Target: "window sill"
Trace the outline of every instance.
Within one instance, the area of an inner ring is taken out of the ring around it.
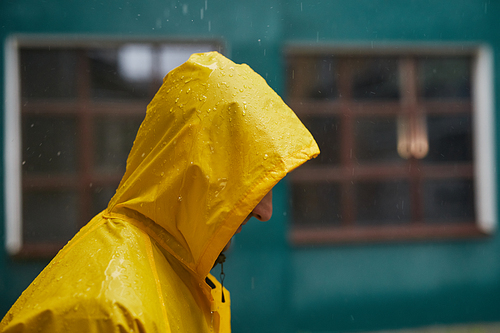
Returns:
[[[408,226],[346,227],[308,227],[292,226],[289,239],[292,245],[298,246],[315,245],[330,245],[345,244],[389,242],[427,241],[432,240],[455,239],[474,239],[487,237],[488,234],[480,230],[476,224],[470,223],[465,223],[461,224],[449,224],[431,225],[415,224]]]

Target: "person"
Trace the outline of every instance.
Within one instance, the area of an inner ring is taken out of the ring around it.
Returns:
[[[23,293],[0,323],[1,332],[230,332],[230,294],[209,272],[235,233],[252,217],[266,222],[272,215],[272,188],[289,172],[320,152],[312,136],[292,111],[258,74],[246,65],[238,65],[216,52],[192,55],[188,61],[167,74],[159,90],[149,105],[128,158],[125,174],[107,208],[95,217],[74,236]]]

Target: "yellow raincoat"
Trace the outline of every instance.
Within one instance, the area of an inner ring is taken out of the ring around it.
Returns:
[[[290,171],[320,152],[309,132],[266,82],[246,65],[237,65],[216,52],[192,55],[188,61],[169,73],[148,108],[146,117],[140,128],[128,159],[126,172],[107,209],[91,220],[59,253],[24,292],[0,323],[1,332],[230,332],[229,293],[225,290],[225,302],[221,302],[221,286],[209,273],[220,253],[243,221],[269,190]],[[215,285],[212,289],[204,279],[208,276]]]

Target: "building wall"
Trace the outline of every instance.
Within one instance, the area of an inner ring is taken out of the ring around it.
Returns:
[[[233,309],[233,331],[238,332],[338,332],[401,328],[465,322],[500,321],[497,302],[500,298],[500,238],[496,235],[488,238],[462,241],[440,241],[312,247],[293,247],[287,240],[290,207],[286,180],[277,185],[274,198],[275,209],[273,219],[268,223],[253,222],[246,226],[243,233],[237,236],[228,259],[225,282],[232,293]],[[217,0],[155,1],[67,1],[5,0],[0,2],[0,40],[17,33],[134,37],[181,38],[222,38],[227,44],[227,53],[233,61],[247,63],[265,78],[280,94],[284,94],[284,75],[283,50],[287,43],[300,41],[314,43],[356,43],[371,45],[423,42],[485,42],[491,46],[497,63],[500,45],[498,16],[500,8],[496,2],[467,0],[456,1],[364,0],[341,1],[259,0],[228,1]],[[42,261],[13,261],[4,251],[4,222],[0,220],[0,315],[4,314],[22,291],[48,262]],[[4,101],[5,71],[4,66],[0,66],[0,98]],[[498,97],[500,71],[495,69],[495,91]],[[6,208],[0,199],[1,217]],[[0,51],[0,61],[3,65],[4,55]]]

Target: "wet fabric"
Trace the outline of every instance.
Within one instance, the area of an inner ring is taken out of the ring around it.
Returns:
[[[219,254],[251,211],[279,180],[292,170],[319,153],[315,140],[294,114],[260,76],[246,65],[237,65],[216,52],[192,55],[188,61],[169,73],[148,108],[128,159],[126,172],[107,209],[90,221],[59,253],[26,290],[1,322],[0,329],[8,332],[230,332],[230,299],[228,290],[224,290],[225,302],[221,301],[222,292],[220,283],[209,273]],[[207,276],[216,288],[210,287],[205,280]]]

